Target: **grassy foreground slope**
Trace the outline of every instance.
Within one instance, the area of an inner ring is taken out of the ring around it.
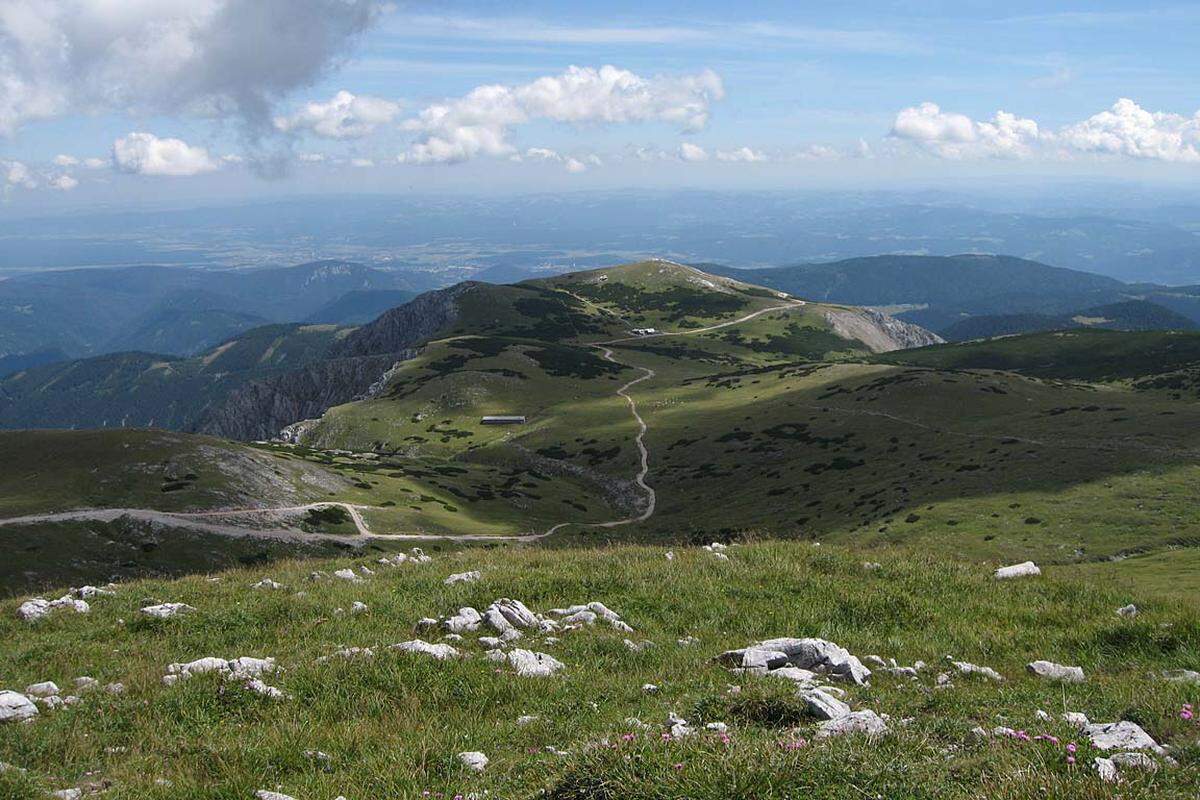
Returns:
[[[501,549],[436,553],[430,564],[379,567],[361,583],[307,579],[313,562],[119,586],[115,596],[95,598],[90,615],[59,613],[32,625],[15,619],[16,600],[0,604],[0,687],[14,689],[47,679],[67,687],[80,674],[125,685],[126,693],[86,692],[78,705],[43,712],[32,724],[0,726],[0,760],[27,771],[0,771],[0,793],[15,800],[75,786],[105,787],[108,800],[248,799],[263,788],[300,798],[485,797],[587,800],[643,798],[955,798],[1193,799],[1200,790],[1200,728],[1178,716],[1182,705],[1200,700],[1198,687],[1163,681],[1160,673],[1200,663],[1200,616],[1194,603],[1077,577],[1072,568],[1050,569],[1043,577],[999,583],[986,568],[933,557],[882,557],[869,569],[858,553],[809,543],[778,542],[732,547],[725,562],[700,549],[677,549],[669,561],[661,548],[625,546],[594,550]],[[866,688],[845,684],[847,703],[890,716],[889,732],[879,738],[815,738],[816,725],[789,680],[733,674],[711,660],[724,650],[776,636],[822,636],[858,654],[929,663],[914,681],[877,670]],[[468,657],[446,661],[386,649],[410,638],[420,617],[449,615],[464,604],[482,608],[499,597],[516,597],[536,611],[600,600],[635,629],[630,635],[601,624],[559,634],[556,642],[532,633],[517,643],[560,659],[566,668],[547,678],[521,677],[485,658],[475,632],[452,644]],[[1170,749],[1179,766],[1126,771],[1119,788],[1102,783],[1090,764],[1099,753],[1058,715],[1078,711],[1095,721],[1133,720]],[[164,687],[167,664],[205,657],[275,657],[283,671],[264,679],[289,695],[274,701],[209,674]],[[1025,663],[1042,658],[1083,667],[1087,681],[1063,685],[1026,675]],[[164,601],[189,603],[196,612],[170,621],[138,615],[139,606]],[[1006,678],[1002,683],[955,673],[945,655],[995,668]],[[685,738],[664,738],[667,714],[677,713],[700,731]],[[482,773],[469,772],[455,757],[462,751],[483,751],[491,761]],[[344,647],[374,647],[374,657],[316,661]],[[1027,732],[1031,741],[973,733],[998,726]],[[446,586],[447,575],[473,569],[483,572],[478,582]],[[285,584],[286,589],[251,589],[265,575]],[[1136,602],[1141,614],[1122,619],[1114,609]],[[365,563],[340,561],[316,565],[326,571]],[[356,601],[367,604],[363,614],[338,613]],[[729,726],[725,737],[704,727],[717,721]],[[952,673],[950,688],[935,688],[941,672]],[[624,639],[655,644],[634,652]]]

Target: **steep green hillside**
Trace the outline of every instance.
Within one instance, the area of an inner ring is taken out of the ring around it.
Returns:
[[[1041,577],[997,582],[989,566],[956,564],[931,551],[871,557],[826,544],[776,542],[730,547],[722,558],[698,548],[619,547],[581,550],[479,549],[434,553],[432,563],[382,566],[369,558],[244,569],[174,581],[142,581],[116,587],[116,595],[91,598],[89,615],[59,611],[33,624],[16,619],[17,599],[0,604],[0,689],[53,681],[80,701],[0,729],[1,794],[14,800],[42,798],[51,790],[102,787],[110,800],[198,800],[253,797],[262,789],[297,798],[545,797],[560,800],[726,800],[734,798],[841,800],[848,796],[925,799],[1190,800],[1200,791],[1200,730],[1179,712],[1196,698],[1196,686],[1163,679],[1164,671],[1195,668],[1200,624],[1194,597],[1166,596],[1130,583],[1085,580],[1072,568],[1048,568]],[[887,716],[879,735],[821,736],[821,722],[791,679],[735,672],[713,659],[725,651],[776,637],[821,637],[863,660],[874,654],[913,668],[912,676],[891,673],[869,660],[868,686],[814,674],[856,712]],[[603,621],[549,634],[530,629],[501,652],[543,651],[563,666],[547,677],[527,677],[485,655],[486,627],[456,639],[418,622],[516,597],[538,614],[595,601],[630,627],[624,632]],[[1092,762],[1107,755],[1088,734],[1061,718],[1079,712],[1095,723],[1127,721],[1170,749],[1173,766],[1150,752],[1151,769],[1122,768],[1120,785],[1104,784]],[[164,685],[172,663],[244,657],[276,659],[257,684],[209,672]],[[1033,677],[1025,665],[1039,658],[1083,668],[1084,683],[1065,683]],[[389,647],[418,638],[454,648],[446,661]],[[154,620],[137,609],[159,602],[184,602],[194,610],[174,619]],[[124,688],[120,693],[71,688],[79,675]],[[1002,681],[963,673],[950,659],[996,670]],[[459,759],[461,752],[482,752],[489,763],[477,773]],[[337,568],[370,567],[355,583],[330,577]],[[444,585],[449,575],[479,570],[478,581]],[[1139,615],[1119,617],[1114,610],[1133,602]],[[278,688],[278,699],[257,694],[251,686]],[[267,576],[283,588],[252,588]]]
[[[240,312],[205,308],[180,308],[170,305],[155,310],[140,320],[134,328],[106,344],[104,349],[116,352],[137,351],[188,356],[203,352],[253,328],[266,324],[267,320],[255,315]]]
[[[350,291],[313,312],[306,318],[306,322],[345,325],[361,325],[370,322],[389,309],[405,304],[416,296],[415,292],[400,290],[377,289]]]
[[[159,427],[175,429],[191,429],[212,405],[219,405],[238,387],[321,360],[351,329],[325,325],[270,325],[249,330],[195,357],[183,358],[138,352],[122,353],[32,367],[0,380],[0,427]]]

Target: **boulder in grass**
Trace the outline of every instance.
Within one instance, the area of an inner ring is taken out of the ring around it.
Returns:
[[[475,570],[453,574],[447,577],[443,582],[446,585],[453,585],[465,583],[472,583],[481,579],[482,575],[480,571]]]
[[[860,734],[872,737],[880,736],[887,732],[887,722],[872,710],[862,710],[829,720],[820,725],[815,736],[823,738],[855,734]]]
[[[196,609],[188,604],[176,602],[170,602],[144,607],[140,609],[140,613],[146,616],[159,619],[168,619],[197,611]]]
[[[1138,615],[1139,611],[1135,604],[1129,604],[1117,609],[1116,613],[1118,616],[1130,618]]]
[[[1086,679],[1082,667],[1074,666],[1067,666],[1044,660],[1038,660],[1028,664],[1027,669],[1030,673],[1041,678],[1069,683],[1082,683]]]
[[[39,712],[35,704],[26,696],[17,692],[5,690],[0,692],[0,723],[7,722],[21,722],[37,716]]]
[[[850,715],[851,709],[847,704],[825,692],[819,689],[814,689],[801,692],[800,699],[804,702],[809,713],[813,716],[823,720],[831,720]]]
[[[45,681],[29,685],[25,689],[25,694],[36,697],[45,697],[56,696],[60,694],[60,690],[56,683],[52,681]]]
[[[413,653],[423,654],[439,660],[448,660],[459,656],[459,652],[449,644],[441,643],[432,644],[419,639],[409,641],[391,645],[390,649]]]
[[[780,638],[759,642],[749,647],[725,652],[717,657],[718,661],[732,667],[759,669],[775,669],[791,666],[823,673],[861,685],[865,684],[871,673],[859,659],[837,644],[818,638]]]
[[[466,751],[458,754],[459,761],[468,769],[477,772],[483,772],[489,762],[488,758],[484,753],[477,751]]]
[[[258,790],[255,794],[255,800],[296,800],[292,796],[273,791],[265,790]]]
[[[1172,682],[1187,683],[1196,685],[1200,685],[1200,672],[1187,669],[1177,669],[1173,670],[1167,670],[1162,673],[1164,679]]]
[[[1117,721],[1119,722],[1087,724],[1083,731],[1097,749],[1104,750],[1134,751],[1147,750],[1161,755],[1165,750],[1137,724],[1129,721]]]
[[[506,655],[507,660],[516,671],[519,676],[526,677],[547,677],[564,668],[564,664],[548,654],[521,649],[515,649]]]
[[[994,578],[998,580],[1013,579],[1015,578],[1037,576],[1041,574],[1040,568],[1033,561],[1028,561],[1017,564],[1003,567],[997,569],[994,574]]]

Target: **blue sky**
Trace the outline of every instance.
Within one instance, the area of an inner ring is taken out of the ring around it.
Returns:
[[[977,2],[715,3],[412,2],[381,6],[374,0],[10,0],[0,8],[0,180],[8,205],[334,191],[527,190],[640,185],[738,187],[883,184],[980,176],[1078,176],[1190,182],[1200,168],[1199,74],[1200,6],[1194,4]]]

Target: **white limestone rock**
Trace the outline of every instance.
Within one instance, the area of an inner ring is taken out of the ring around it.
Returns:
[[[1168,681],[1198,685],[1200,685],[1200,672],[1187,669],[1176,669],[1174,670],[1167,670],[1162,673],[1163,678]]]
[[[283,584],[279,583],[268,577],[267,577],[253,584],[250,588],[274,590],[281,590],[286,588]]]
[[[829,720],[820,725],[815,736],[822,738],[854,734],[860,734],[872,737],[880,736],[887,732],[887,721],[871,710],[862,710]]]
[[[389,649],[412,653],[423,654],[442,661],[459,657],[459,651],[449,644],[443,643],[432,644],[420,639],[390,645]]]
[[[488,758],[484,753],[477,751],[468,751],[464,752],[460,752],[457,757],[466,768],[475,772],[483,772],[489,762]]]
[[[102,588],[89,585],[84,586],[72,589],[72,593],[76,598],[86,600],[103,596],[115,596],[116,592],[107,587]],[[109,584],[110,587],[114,584]]]
[[[1148,750],[1160,755],[1166,751],[1137,724],[1129,721],[1119,721],[1110,723],[1098,723],[1088,724],[1083,730],[1097,749],[1127,751]]]
[[[34,598],[21,604],[17,611],[18,617],[25,621],[34,621],[44,618],[55,610],[62,609],[85,614],[90,612],[90,605],[84,600],[75,598],[69,595],[65,595],[58,599],[49,601],[43,598]]]
[[[1110,758],[1104,758],[1098,757],[1094,759],[1093,763],[1101,780],[1107,783],[1115,783],[1119,781],[1119,772],[1115,763]]]
[[[746,648],[725,652],[717,657],[718,661],[732,667],[778,669],[789,665],[818,672],[864,685],[872,672],[858,659],[840,646],[826,640],[814,638],[780,638],[759,642]]]
[[[994,578],[998,580],[1002,580],[1026,577],[1037,576],[1041,574],[1040,568],[1033,561],[1028,561],[1018,564],[1002,567],[997,569],[994,574]]]
[[[197,611],[196,609],[188,604],[176,602],[162,603],[141,608],[140,613],[146,616],[159,619],[168,619]]]
[[[1135,604],[1129,604],[1117,609],[1116,614],[1119,616],[1129,618],[1135,617],[1140,612]]]
[[[969,662],[961,661],[951,661],[952,665],[957,669],[960,674],[967,675],[977,675],[998,682],[1002,682],[1005,680],[1003,676],[995,670],[989,667],[977,665]]]
[[[56,683],[52,681],[45,681],[29,685],[25,689],[25,694],[30,696],[46,698],[44,697],[56,696],[60,694],[60,690]]]
[[[515,649],[507,654],[507,660],[519,676],[526,677],[547,677],[564,668],[564,664],[548,654],[522,649]]]
[[[447,631],[460,634],[465,632],[477,630],[483,622],[483,616],[473,607],[461,607],[457,614],[444,621],[443,626]]]
[[[352,569],[348,568],[345,568],[334,571],[333,576],[342,580],[353,583],[361,583],[363,579]]]
[[[11,722],[20,722],[32,719],[37,716],[39,712],[36,705],[25,695],[9,690],[2,690],[0,694],[0,723]]]
[[[258,790],[255,794],[256,800],[297,800],[291,796],[277,792],[268,790]]]
[[[1055,680],[1067,683],[1082,683],[1086,679],[1082,667],[1074,666],[1067,666],[1044,660],[1031,661],[1027,666],[1027,670],[1035,676],[1050,680]]]
[[[474,570],[465,572],[452,574],[442,582],[446,585],[452,585],[470,583],[480,580],[482,576],[481,572],[477,570]]]
[[[810,689],[800,693],[800,698],[805,704],[807,709],[811,715],[823,720],[832,720],[847,716],[851,713],[850,707],[842,701],[819,689]]]

